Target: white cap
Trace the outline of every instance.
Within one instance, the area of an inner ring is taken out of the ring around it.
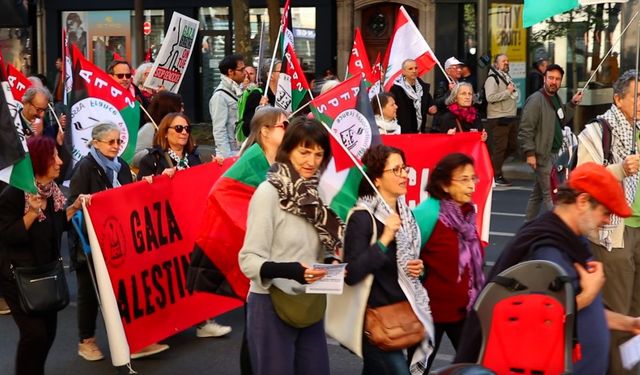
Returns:
[[[445,61],[444,68],[447,69],[451,67],[452,66],[460,65],[464,65],[463,63],[456,58],[454,57],[450,57]]]

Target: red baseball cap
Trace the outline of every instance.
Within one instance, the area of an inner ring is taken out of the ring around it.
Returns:
[[[617,216],[623,217],[628,217],[632,215],[632,210],[627,203],[625,197],[621,182],[616,179],[616,177],[603,166],[593,162],[588,162],[578,166],[569,174],[568,185],[572,189],[587,193]]]

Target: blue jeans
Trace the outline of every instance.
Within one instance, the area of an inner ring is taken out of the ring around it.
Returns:
[[[362,372],[362,375],[409,375],[409,365],[406,356],[402,350],[394,351],[385,351],[377,347],[369,342],[366,336],[363,335],[362,345],[363,349],[363,358],[364,364]]]

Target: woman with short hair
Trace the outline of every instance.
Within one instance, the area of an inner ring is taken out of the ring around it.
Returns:
[[[431,132],[438,133],[455,134],[459,132],[482,132],[482,140],[486,142],[487,134],[484,129],[478,112],[473,103],[473,88],[471,84],[466,82],[458,82],[452,89],[449,95],[445,101],[448,110],[439,115],[439,120]]]
[[[305,285],[318,281],[327,274],[325,270],[313,267],[314,263],[330,262],[337,258],[342,248],[341,236],[343,225],[338,216],[321,201],[317,190],[320,172],[328,164],[331,154],[328,131],[315,119],[296,118],[286,131],[274,162],[267,175],[267,180],[260,184],[252,197],[249,210],[244,244],[239,254],[239,261],[242,272],[250,279],[250,289],[247,301],[247,335],[253,372],[255,375],[268,374],[297,375],[308,374],[329,374],[329,361],[323,321],[326,300],[326,294],[305,294]]]

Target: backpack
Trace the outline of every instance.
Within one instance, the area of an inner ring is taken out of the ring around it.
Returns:
[[[487,114],[488,101],[487,101],[485,89],[483,84],[483,87],[478,91],[476,100],[476,107],[480,114],[480,118],[486,118]],[[492,77],[496,80],[496,85],[499,85],[499,77],[495,74],[489,74],[487,78]]]
[[[243,93],[238,100],[238,105],[237,120],[235,126],[235,133],[236,139],[238,143],[242,143],[248,136],[248,134],[245,134],[243,130],[245,111],[248,99],[251,94],[257,91],[261,96],[263,92],[262,89],[258,87],[255,87],[244,90]]]

